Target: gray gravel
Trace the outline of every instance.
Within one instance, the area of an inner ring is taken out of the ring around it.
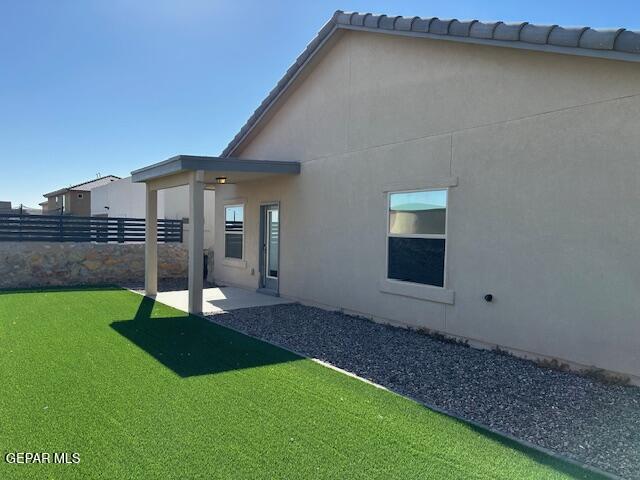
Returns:
[[[374,323],[364,319],[295,304],[244,309],[209,317],[215,322],[287,348],[306,356],[322,360],[400,393],[451,413],[626,478],[640,479],[640,388],[627,386],[611,386],[571,373],[542,368],[531,362],[491,351],[476,349],[439,340],[417,332]]]

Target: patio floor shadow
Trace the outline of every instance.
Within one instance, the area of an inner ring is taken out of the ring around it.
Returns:
[[[172,317],[153,318],[151,314],[155,301],[148,297],[143,297],[134,319],[110,323],[111,328],[146,352],[181,377],[190,377],[302,360],[299,356],[264,342],[212,323],[200,317],[186,314]]]

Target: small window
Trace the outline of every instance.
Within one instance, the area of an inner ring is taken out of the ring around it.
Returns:
[[[415,283],[444,287],[446,230],[447,190],[426,190],[418,191],[389,193],[388,205],[388,252],[387,277],[391,279]]]
[[[244,205],[230,205],[225,207],[225,257],[228,258],[243,259],[244,217]]]

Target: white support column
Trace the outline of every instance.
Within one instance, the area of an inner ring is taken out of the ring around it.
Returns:
[[[157,235],[157,190],[152,190],[148,184],[146,184],[146,209],[145,232],[145,294],[148,296],[155,296],[157,292],[158,264]]]
[[[189,313],[198,314],[202,312],[203,302],[203,283],[204,263],[203,258],[204,252],[203,248],[204,240],[204,171],[196,171],[191,174],[189,182],[189,220],[190,226],[188,252],[189,256],[188,261],[188,309]]]

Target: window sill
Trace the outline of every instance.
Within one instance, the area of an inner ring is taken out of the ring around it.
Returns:
[[[418,284],[387,279],[382,279],[379,283],[379,290],[383,293],[397,295],[412,298],[448,304],[454,304],[454,291],[449,289],[427,285]]]
[[[231,258],[224,258],[222,262],[223,266],[224,266],[241,269],[245,269],[247,268],[247,264],[246,260]]]

